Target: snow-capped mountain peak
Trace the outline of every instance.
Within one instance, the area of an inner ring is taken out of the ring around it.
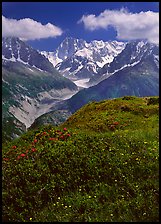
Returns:
[[[67,37],[60,45],[56,50],[55,52],[41,52],[42,54],[46,56],[53,65],[65,76],[71,79],[89,78],[95,74],[101,68],[106,64],[112,62],[114,58],[115,57],[125,48],[126,44],[127,43],[115,41],[104,42],[103,40],[94,40],[90,42],[89,43],[84,40],[70,37]]]
[[[53,68],[54,69],[52,64],[51,64],[47,58],[27,44],[19,39],[20,38],[12,37],[3,37],[2,40],[2,59],[5,61],[19,62],[29,66],[35,67],[43,71],[52,72]]]

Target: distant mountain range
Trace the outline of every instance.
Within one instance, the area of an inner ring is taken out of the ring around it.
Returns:
[[[99,72],[97,75],[99,80],[103,77],[104,80],[100,82],[96,85],[87,89],[82,90],[72,97],[68,102],[73,113],[82,106],[90,101],[94,100],[98,101],[100,100],[121,97],[126,95],[130,95],[142,97],[147,96],[155,96],[159,95],[159,46],[157,45],[142,41],[135,41],[127,44],[125,48],[110,64],[106,64]]]
[[[111,63],[116,56],[126,47],[126,43],[115,41],[103,42],[105,41],[97,41],[95,40],[88,43],[85,40],[68,37],[62,42],[55,52],[44,52],[46,51],[41,52],[45,57],[49,59],[49,60],[62,75],[74,81],[79,85],[81,83],[80,80],[88,81],[97,74],[100,68],[107,64]],[[87,84],[83,86],[89,87],[90,83]]]
[[[44,124],[50,122],[56,124],[63,121],[82,106],[91,101],[97,101],[105,99],[115,98],[127,95],[144,96],[152,96],[159,95],[159,46],[145,41],[133,41],[126,43],[114,41],[107,42],[101,41],[94,41],[87,43],[86,41],[73,38],[66,38],[54,52],[41,52],[32,48],[24,42],[17,38],[7,37],[9,38],[2,38],[2,114],[3,136],[9,135],[13,137],[17,136],[21,133],[33,123],[35,119],[40,120],[42,116]]]
[[[65,110],[68,112],[67,114],[76,112],[79,109],[84,105],[91,101],[98,101],[106,99],[110,99],[125,96],[127,95],[132,96],[137,96],[141,97],[150,96],[159,96],[159,46],[154,44],[149,43],[145,41],[133,41],[126,44],[125,48],[115,57],[111,63],[106,64],[99,70],[97,74],[90,79],[90,83],[91,87],[81,90],[69,99],[60,103],[55,105],[52,109],[52,112],[50,112],[41,116],[36,120],[35,124],[42,124],[53,123],[53,125],[55,121],[54,114]]]

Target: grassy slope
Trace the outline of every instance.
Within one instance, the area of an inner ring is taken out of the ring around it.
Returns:
[[[38,130],[30,131],[20,138],[13,141],[3,148],[2,176],[3,216],[3,221],[103,221],[121,221],[125,222],[130,221],[159,221],[159,164],[158,160],[159,156],[158,143],[159,142],[158,101],[158,97],[150,98],[125,97],[117,99],[101,101],[100,103],[94,102],[86,105],[68,119],[64,124],[60,126],[58,131],[56,127],[48,126],[39,128]],[[25,156],[18,157],[22,152]]]
[[[132,67],[126,67],[123,69],[117,72],[108,78],[89,88],[83,89],[69,99],[68,102],[70,110],[73,113],[79,109],[84,105],[93,100],[98,101],[106,99],[111,99],[126,96],[126,95],[133,96],[143,97],[148,96],[158,96],[159,94],[159,71],[155,64],[153,62],[152,64],[153,60],[154,59],[150,58],[145,59],[139,63]]]

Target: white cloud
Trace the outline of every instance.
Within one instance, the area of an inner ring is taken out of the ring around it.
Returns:
[[[60,36],[63,32],[60,28],[50,23],[48,23],[45,25],[43,25],[39,22],[32,20],[34,19],[26,18],[18,20],[14,19],[9,19],[3,16],[2,17],[2,36],[4,37],[11,36],[18,37],[23,40],[32,40],[44,38]]]
[[[77,22],[79,23],[83,23],[86,29],[91,31],[101,29],[108,29],[109,26],[113,26],[117,32],[117,38],[121,40],[129,40],[142,39],[146,39],[151,42],[155,43],[159,43],[159,13],[154,12],[150,11],[137,13],[131,13],[124,9],[120,9],[122,10],[106,10],[98,15],[98,16],[92,14],[90,15],[83,15],[81,19]]]

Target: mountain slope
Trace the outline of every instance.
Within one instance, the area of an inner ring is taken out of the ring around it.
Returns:
[[[92,100],[97,100],[97,101],[109,98],[115,98],[127,95],[142,96],[155,96],[159,95],[159,49],[157,45],[147,43],[139,42],[130,42],[125,48],[118,56],[114,58],[113,62],[110,65],[107,71],[108,78],[104,74],[104,80],[100,82],[96,85],[87,89],[82,90],[79,92],[68,101],[71,109],[75,111],[82,106]],[[138,45],[142,48],[136,52],[133,51],[134,45],[136,49]],[[108,71],[115,71],[109,75]],[[129,51],[129,48],[133,50]],[[135,58],[134,55],[138,55]]]
[[[125,47],[120,54],[117,55],[110,64],[108,63],[104,65],[101,69],[99,69],[98,73],[89,80],[89,85],[96,84],[112,75],[117,72],[125,68],[127,68],[132,67],[140,62],[140,61],[145,59],[151,55],[151,59],[156,65],[159,70],[159,46],[155,44],[150,43],[146,41],[132,41],[128,43],[127,43]]]
[[[143,41],[135,41],[127,44],[124,50],[118,55],[114,59],[110,64],[108,64],[101,69],[100,69],[98,73],[90,79],[91,84],[88,86],[93,85],[93,80],[96,85],[80,91],[68,100],[57,104],[52,108],[53,112],[44,115],[36,120],[36,124],[50,123],[55,124],[55,120],[54,115],[57,110],[61,114],[62,112],[64,117],[68,117],[71,113],[73,113],[80,108],[85,104],[91,101],[99,101],[104,99],[115,98],[127,95],[131,96],[155,96],[159,95],[159,50],[158,45],[153,44]],[[96,86],[97,81],[98,83]]]
[[[34,119],[44,113],[49,111],[50,108],[56,101],[64,99],[69,97],[78,91],[77,86],[68,79],[67,79],[60,74],[47,59],[35,50],[22,41],[17,38],[3,38],[2,43],[2,107],[3,127],[14,125],[15,121],[13,120],[18,120],[22,125],[24,130],[24,126],[29,127],[33,123]],[[12,123],[9,125],[7,125],[8,121],[12,116]],[[10,136],[14,136],[14,133]]]
[[[94,86],[87,89],[82,90],[75,95],[70,99],[68,101],[70,107],[73,112],[80,108],[82,106],[90,101],[96,100],[97,101],[110,98],[115,98],[128,95],[129,96],[155,96],[159,95],[159,76],[158,72],[147,62],[143,62],[131,68],[125,68],[118,72],[117,72],[107,79],[104,80],[98,84]]]
[[[159,97],[153,97],[140,98],[136,97],[124,97],[122,98],[90,103],[82,108],[73,115],[62,125],[58,127],[49,126],[45,126],[33,131],[29,131],[19,138],[9,143],[2,149],[2,221],[6,222],[23,222],[27,221],[42,222],[130,222],[159,222]]]

